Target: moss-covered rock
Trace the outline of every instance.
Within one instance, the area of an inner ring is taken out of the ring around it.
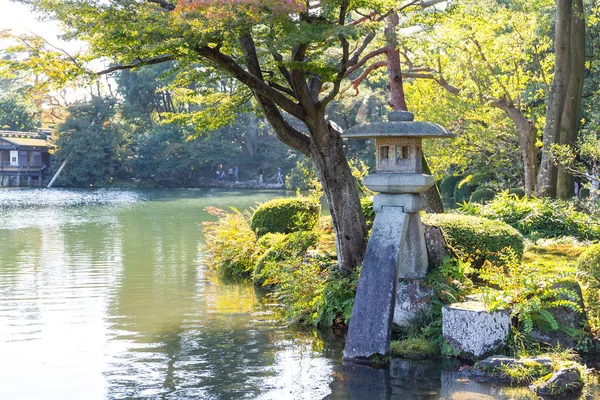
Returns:
[[[390,344],[390,354],[411,359],[422,359],[434,357],[438,355],[438,349],[434,345],[424,338],[410,338],[400,341],[392,341]]]
[[[519,261],[523,258],[524,243],[522,235],[515,229],[503,222],[490,220],[483,218],[448,213],[446,214],[426,214],[423,218],[424,223],[439,227],[444,234],[448,243],[464,261],[470,262],[474,268],[480,268],[486,260],[496,264],[502,264],[506,254],[506,250],[510,248]]]
[[[259,236],[269,233],[289,233],[297,231],[304,231],[314,229],[318,223],[321,210],[320,204],[313,199],[301,197],[293,198],[277,198],[260,205],[255,211],[251,220],[251,228]]]

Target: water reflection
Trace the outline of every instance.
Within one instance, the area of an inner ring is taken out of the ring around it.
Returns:
[[[16,399],[320,399],[373,399],[486,398],[477,396],[511,398],[506,389],[466,382],[453,374],[459,367],[451,363],[394,361],[388,370],[340,363],[344,333],[294,329],[281,323],[273,314],[273,309],[250,284],[225,284],[203,266],[201,222],[211,217],[202,210],[207,206],[234,206],[241,210],[278,195],[194,190],[162,191],[74,191],[13,190],[0,192],[0,356],[0,399]]]

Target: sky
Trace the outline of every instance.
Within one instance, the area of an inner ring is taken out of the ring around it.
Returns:
[[[52,41],[56,40],[56,36],[61,32],[55,23],[39,21],[29,7],[19,3],[15,3],[9,0],[0,0],[0,10],[3,10],[0,14],[0,29],[10,29],[17,33],[23,33],[32,32],[45,38]]]

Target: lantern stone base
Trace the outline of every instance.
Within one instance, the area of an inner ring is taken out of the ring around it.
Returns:
[[[424,208],[424,204],[420,195],[414,194],[391,194],[381,193],[374,196],[373,203],[373,209],[375,213],[381,211],[382,207],[385,206],[402,207],[405,213],[411,213],[418,212]]]
[[[397,287],[393,323],[401,327],[405,327],[419,314],[427,311],[431,309],[431,301],[436,292],[432,288],[427,287],[423,279],[400,279]]]
[[[421,174],[391,173],[377,173],[369,175],[364,178],[364,183],[366,187],[375,192],[398,194],[413,193],[420,193],[425,191],[434,185],[434,178],[430,175]]]

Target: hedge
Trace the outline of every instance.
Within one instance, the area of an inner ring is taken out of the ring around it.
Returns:
[[[447,214],[424,214],[423,223],[439,227],[443,232],[449,244],[463,260],[471,263],[473,268],[480,268],[486,260],[498,265],[502,265],[507,249],[511,249],[520,262],[522,258],[524,248],[523,237],[517,230],[502,222],[476,217],[449,213]]]
[[[587,290],[584,291],[584,298],[586,306],[586,310],[590,316],[596,320],[600,318],[600,244],[596,244],[589,248],[580,255],[577,261],[577,268],[578,272],[583,279],[583,283],[587,286]]]
[[[451,175],[444,178],[441,182],[439,186],[440,193],[443,198],[453,198],[456,185],[465,178],[462,176],[455,176]]]
[[[487,188],[480,188],[473,192],[470,198],[470,202],[481,203],[486,203],[494,198],[495,194],[495,191],[491,189]]]
[[[315,228],[319,220],[321,211],[321,207],[319,203],[313,199],[293,197],[295,198],[279,198],[271,200],[259,206],[255,211],[251,220],[251,229],[259,236],[269,233],[288,233],[305,230],[311,230]]]

